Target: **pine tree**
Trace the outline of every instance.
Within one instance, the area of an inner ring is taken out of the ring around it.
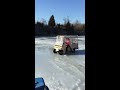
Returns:
[[[49,27],[54,27],[55,25],[55,20],[53,14],[50,18],[48,23]]]

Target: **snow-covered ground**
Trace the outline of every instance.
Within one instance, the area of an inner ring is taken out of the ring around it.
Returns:
[[[49,89],[50,90],[85,90],[85,38],[86,37],[82,36],[78,39],[79,44],[79,48],[76,52],[76,53],[69,55],[64,55],[54,54],[53,51],[53,46],[55,42],[55,37],[47,37],[35,38],[35,78],[39,77],[43,77],[46,85]]]

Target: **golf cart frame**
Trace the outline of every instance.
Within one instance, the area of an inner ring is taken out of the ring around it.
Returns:
[[[76,49],[78,49],[78,36],[76,35],[63,35],[65,36],[61,35],[58,35],[56,38],[56,42],[53,48],[53,52],[56,53],[60,53],[58,54],[62,55],[68,52],[75,52]]]

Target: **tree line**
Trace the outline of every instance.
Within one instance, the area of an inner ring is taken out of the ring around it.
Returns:
[[[45,21],[43,18],[40,23],[39,21],[38,23],[38,20],[35,24],[35,36],[49,36],[64,35],[85,35],[85,24],[81,24],[77,19],[75,23],[71,23],[69,19],[67,18],[64,19],[64,24],[57,23],[57,25],[55,21],[54,15],[52,15],[49,20],[47,25],[46,19]]]

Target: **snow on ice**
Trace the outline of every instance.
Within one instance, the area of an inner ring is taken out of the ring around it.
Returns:
[[[64,55],[54,54],[53,51],[53,46],[55,43],[55,37],[45,37],[35,38],[35,78],[39,77],[43,77],[46,85],[49,89],[50,90],[85,90],[85,38],[84,36],[80,36],[78,39],[79,49],[74,53],[76,54],[68,55]]]

